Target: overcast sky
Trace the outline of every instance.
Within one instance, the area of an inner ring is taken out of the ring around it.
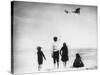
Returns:
[[[68,45],[69,47],[74,48],[98,48],[96,47],[97,45],[97,10],[96,6],[81,6],[77,5],[57,4],[37,3],[33,2],[32,3],[24,2],[15,2],[14,5],[14,40],[15,48],[19,50],[22,50],[33,49],[37,46],[40,45],[48,47],[53,40],[52,41],[53,36],[59,36],[62,42],[65,41]],[[72,13],[66,14],[64,11],[65,9],[71,12],[71,11],[75,11],[74,10],[79,7],[80,7],[80,15]]]

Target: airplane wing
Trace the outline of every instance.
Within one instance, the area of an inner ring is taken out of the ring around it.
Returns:
[[[66,11],[64,12],[68,14],[68,10],[64,10]]]

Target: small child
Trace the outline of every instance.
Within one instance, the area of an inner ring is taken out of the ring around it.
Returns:
[[[82,67],[84,67],[84,65],[78,52],[76,55],[76,58],[73,64],[73,67],[77,68]]]
[[[38,70],[42,69],[41,68],[42,63],[43,65],[43,57],[46,61],[46,59],[42,51],[41,52],[41,47],[39,45],[37,48],[38,52],[37,50],[38,63]]]

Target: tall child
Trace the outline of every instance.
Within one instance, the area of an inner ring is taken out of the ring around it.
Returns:
[[[59,47],[58,38],[55,36],[53,39],[54,43],[53,44],[53,53],[52,54],[54,66],[55,67],[57,63],[57,68],[59,68]]]

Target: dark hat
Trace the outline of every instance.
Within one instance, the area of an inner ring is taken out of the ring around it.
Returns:
[[[53,39],[55,40],[53,41],[57,41],[57,37],[55,35]]]
[[[38,46],[37,49],[37,50],[41,50],[42,47]]]

